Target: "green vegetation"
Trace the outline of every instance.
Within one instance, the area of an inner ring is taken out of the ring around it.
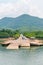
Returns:
[[[28,38],[33,37],[34,38],[43,39],[43,31],[35,31],[31,32],[25,32],[23,33],[25,37],[26,36]]]
[[[19,38],[20,34],[19,30],[15,30],[17,31],[14,31],[12,35],[15,39]]]
[[[5,38],[14,37],[16,40],[20,35],[19,30],[14,30],[16,31],[7,29],[3,29],[1,30],[0,31],[0,38]]]
[[[33,32],[25,32],[22,34],[28,38],[33,37],[35,37],[35,33]]]
[[[7,38],[12,37],[16,39],[20,36],[21,33],[28,38],[32,38],[30,37],[36,38],[43,39],[43,31],[38,31],[26,32],[20,32],[20,30],[11,30],[7,29],[4,29],[0,30],[0,38]]]

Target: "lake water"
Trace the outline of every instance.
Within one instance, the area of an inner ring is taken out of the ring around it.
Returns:
[[[41,47],[32,47],[29,49],[25,49],[13,50],[7,50],[4,48],[0,47],[0,65],[43,65],[43,46]]]

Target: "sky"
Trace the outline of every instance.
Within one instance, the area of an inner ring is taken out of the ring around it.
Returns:
[[[14,18],[19,16],[23,14],[28,14],[32,16],[37,16],[35,17],[43,18],[43,0],[0,0],[0,18],[7,17],[13,17]]]

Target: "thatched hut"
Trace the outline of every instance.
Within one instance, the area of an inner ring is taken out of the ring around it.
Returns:
[[[19,49],[21,47],[26,47],[35,46],[39,46],[43,45],[43,43],[39,42],[41,41],[37,39],[29,39],[27,38],[21,34],[19,38],[15,40],[13,39],[8,40],[3,43],[3,45],[8,46],[5,48],[10,49]]]
[[[43,45],[42,41],[38,39],[35,39],[30,42],[30,46],[42,46]]]
[[[7,49],[18,49],[20,47],[30,47],[30,41],[27,39],[29,38],[27,38],[21,34],[19,38],[15,40],[13,40],[7,43],[11,43],[7,46]]]

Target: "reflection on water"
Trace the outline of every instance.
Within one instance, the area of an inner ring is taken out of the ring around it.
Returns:
[[[0,65],[43,65],[43,46],[41,47],[33,47],[26,49],[23,48],[22,50],[22,48],[18,50],[7,50],[4,48],[0,47]]]
[[[34,51],[35,50],[39,49],[39,47],[31,47],[30,50]]]

